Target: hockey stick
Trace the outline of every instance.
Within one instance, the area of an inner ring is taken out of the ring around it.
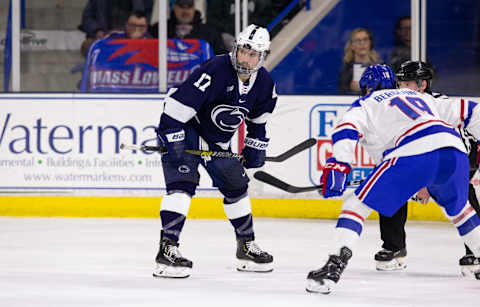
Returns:
[[[270,157],[266,157],[266,161],[275,162],[282,162],[296,154],[315,145],[317,141],[315,138],[310,138],[300,143],[283,153],[277,156]],[[184,151],[190,154],[197,155],[204,157],[231,158],[241,159],[244,157],[240,154],[232,153],[233,152],[195,150],[191,149],[187,149]],[[167,152],[167,150],[165,147],[155,146],[126,145],[122,143],[120,146],[120,150],[135,150],[152,151],[159,152],[163,154]]]
[[[273,186],[284,191],[291,193],[299,193],[319,190],[322,189],[323,185],[314,186],[300,187],[291,185],[267,173],[263,171],[258,171],[254,173],[254,178],[260,181]],[[360,184],[363,180],[352,180],[347,183],[347,186],[356,186]]]
[[[291,157],[297,154],[302,151],[307,149],[311,147],[317,143],[317,140],[314,138],[310,138],[300,143],[283,153],[277,156],[271,157],[266,157],[266,161],[277,162],[282,162]]]
[[[242,155],[230,152],[214,151],[195,150],[191,149],[186,149],[185,152],[190,154],[197,155],[204,157],[210,156],[208,157],[229,158],[234,158],[241,159]],[[126,145],[122,143],[120,146],[120,150],[136,150],[151,151],[158,152],[162,154],[168,153],[166,147],[156,146],[150,146],[130,145]]]
[[[299,193],[313,191],[322,189],[323,185],[303,187],[299,187],[291,185],[263,171],[258,171],[254,173],[254,178],[260,181],[273,186],[284,191],[291,193]],[[352,180],[347,183],[347,186],[351,187],[360,185],[364,180]],[[416,193],[410,199],[410,201],[422,202],[421,200]]]

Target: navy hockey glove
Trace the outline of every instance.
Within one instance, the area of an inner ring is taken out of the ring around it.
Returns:
[[[243,162],[245,168],[257,168],[261,167],[265,164],[266,152],[266,148],[268,147],[268,143],[269,139],[265,138],[254,139],[252,138],[246,137],[244,141],[244,147],[242,153],[244,160],[244,164]]]
[[[324,198],[328,198],[342,195],[346,188],[347,182],[347,176],[351,169],[350,164],[337,161],[334,157],[327,159],[326,164],[323,169],[323,172],[320,181],[323,185],[321,192]]]
[[[168,153],[164,154],[163,159],[166,162],[174,162],[179,161],[183,157],[185,149],[185,133],[183,129],[178,128],[166,129],[168,130],[161,131],[157,128],[157,136],[161,142],[167,149]]]

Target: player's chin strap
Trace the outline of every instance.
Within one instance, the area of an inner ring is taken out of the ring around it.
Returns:
[[[281,154],[276,156],[266,157],[266,161],[273,162],[282,162],[291,157],[311,147],[317,143],[316,138],[310,138],[298,144]],[[232,158],[241,159],[244,157],[240,154],[234,153],[227,151],[209,151],[193,149],[186,149],[185,152],[193,155],[197,155],[203,157],[228,158]],[[158,152],[164,155],[167,151],[166,147],[160,147],[162,146],[129,145],[121,144],[120,147],[121,150],[137,150]]]

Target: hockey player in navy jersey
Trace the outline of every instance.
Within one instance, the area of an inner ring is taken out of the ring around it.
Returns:
[[[179,254],[179,237],[185,222],[191,200],[199,183],[198,165],[203,165],[217,188],[224,196],[223,204],[226,215],[233,226],[237,242],[236,257],[238,261],[237,271],[269,272],[273,270],[273,257],[258,246],[255,241],[250,200],[248,196],[248,178],[243,168],[257,168],[264,165],[268,143],[265,126],[268,118],[275,108],[277,97],[274,84],[269,74],[262,66],[269,51],[270,43],[269,33],[266,29],[255,25],[249,25],[237,38],[231,53],[215,57],[202,65],[180,86],[167,94],[157,133],[159,139],[169,152],[161,157],[167,192],[162,200],[160,214],[162,225],[159,251],[156,257],[156,266],[153,273],[154,277],[189,277],[193,262]],[[219,151],[231,151],[231,138],[245,119],[247,132],[242,153],[244,159],[243,163],[237,159],[221,158],[204,158],[184,153],[184,149],[195,149]]]
[[[407,204],[405,204],[391,217],[381,215],[379,220],[381,237],[383,241],[383,249],[375,254],[376,266],[377,270],[384,271],[401,270],[406,268],[406,262],[405,257],[407,253],[406,246],[405,224],[407,217]],[[438,93],[432,92],[432,81],[434,74],[433,70],[430,64],[420,61],[405,61],[400,67],[396,73],[399,88],[409,88],[413,90],[431,95],[440,103],[454,103],[453,99]],[[470,165],[469,178],[471,179],[478,169],[477,152],[477,141],[467,130],[462,129],[462,136],[469,152],[469,159]],[[480,270],[480,258],[475,257],[473,253],[467,245],[465,245],[466,253],[459,261],[461,271],[464,276],[473,276],[475,271]],[[480,208],[474,187],[470,182],[469,186],[468,199],[470,204],[479,216],[480,214]],[[424,188],[416,194],[420,202],[424,204],[428,202],[429,194],[427,189]]]
[[[480,257],[480,219],[467,201],[469,176],[469,163],[465,147],[458,132],[454,127],[462,126],[476,137],[480,137],[480,110],[473,101],[461,101],[440,103],[431,96],[408,89],[396,89],[396,79],[390,67],[383,65],[375,65],[367,68],[361,77],[360,84],[364,97],[355,101],[343,116],[332,133],[333,156],[327,160],[321,179],[323,186],[321,193],[325,198],[343,195],[346,187],[347,176],[351,169],[350,164],[354,161],[356,143],[360,143],[378,163],[376,167],[355,191],[345,199],[335,230],[335,234],[327,262],[323,267],[308,273],[306,290],[310,292],[330,293],[337,282],[352,256],[354,245],[360,237],[364,221],[374,209],[385,216],[392,216],[412,195],[426,186],[432,198],[443,208],[446,215],[456,227],[461,237],[476,257]],[[480,280],[480,270],[476,275]]]

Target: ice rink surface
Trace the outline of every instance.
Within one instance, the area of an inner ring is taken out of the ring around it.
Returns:
[[[271,273],[238,273],[234,266],[235,242],[232,228],[227,220],[187,220],[180,242],[183,255],[194,262],[193,274],[187,279],[154,279],[151,275],[159,237],[160,221],[155,219],[87,219],[65,218],[0,218],[0,307],[101,306],[280,306],[463,306],[479,306],[480,281],[461,277],[458,262],[464,252],[464,248],[454,227],[447,223],[423,222],[407,222],[408,269],[404,272],[376,272],[373,256],[380,246],[378,221],[367,221],[361,240],[354,251],[354,255],[335,290],[330,295],[312,294],[305,291],[306,276],[309,270],[318,268],[323,265],[327,257],[326,249],[335,224],[334,220],[255,219],[256,240],[262,248],[273,254],[275,261],[275,270]]]

